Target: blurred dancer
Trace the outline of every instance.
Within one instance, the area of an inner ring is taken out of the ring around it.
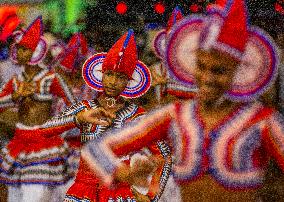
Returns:
[[[155,64],[151,70],[153,78],[154,84],[157,96],[161,99],[171,100],[171,101],[179,99],[192,99],[195,95],[197,90],[195,86],[189,85],[182,82],[171,72],[166,62],[166,55],[165,51],[167,44],[167,40],[172,30],[174,25],[184,18],[181,10],[178,5],[173,11],[169,19],[168,20],[166,29],[159,31],[156,35],[153,41],[153,50],[157,57],[161,59],[161,61]]]
[[[82,156],[93,170],[101,179],[106,186],[114,185],[116,181],[125,182],[131,180],[132,176],[141,172],[150,172],[155,165],[150,161],[143,161],[136,171],[131,170],[124,164],[118,161],[118,157],[129,153],[146,146],[160,139],[166,139],[171,143],[174,154],[174,164],[173,171],[175,180],[180,183],[182,200],[186,202],[202,201],[206,202],[229,201],[260,201],[257,190],[262,186],[269,158],[275,158],[280,168],[284,169],[284,159],[283,146],[284,138],[283,117],[273,109],[264,106],[256,100],[267,88],[272,82],[277,72],[278,60],[277,52],[270,37],[261,30],[248,26],[246,8],[244,0],[235,0],[233,1],[222,1],[217,7],[211,6],[207,16],[192,16],[181,21],[170,34],[166,51],[169,66],[179,79],[190,84],[196,84],[199,90],[195,99],[191,101],[174,103],[164,107],[144,117],[142,121],[131,123],[123,129],[117,132],[110,132],[99,142],[94,141],[86,145],[82,150]],[[82,114],[76,118],[80,122],[84,116]],[[103,117],[98,113],[93,119]]]
[[[38,64],[46,54],[46,43],[42,37],[42,21],[40,16],[24,31],[20,33],[16,36],[14,45],[11,48],[12,59],[20,65],[24,67],[24,73],[14,77],[4,85],[0,94],[0,108],[3,109],[16,106],[18,107],[19,122],[16,126],[16,130],[13,139],[1,150],[0,154],[1,164],[0,163],[1,170],[0,179],[2,183],[9,185],[9,194],[8,201],[42,201],[52,201],[50,198],[54,189],[53,185],[60,185],[66,183],[72,175],[68,170],[68,165],[66,161],[69,154],[69,148],[59,136],[48,140],[41,136],[37,136],[35,130],[48,119],[50,118],[51,103],[54,96],[59,96],[65,99],[66,104],[70,104],[74,101],[73,97],[68,88],[60,76],[49,70],[40,68]]]

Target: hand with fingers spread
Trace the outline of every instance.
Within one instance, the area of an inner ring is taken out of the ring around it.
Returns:
[[[25,98],[30,96],[34,94],[35,92],[35,85],[34,83],[26,82],[21,82],[17,91],[15,91],[12,95],[12,99],[15,101],[19,100],[21,98]]]
[[[80,112],[76,115],[76,118],[79,123],[92,123],[94,124],[107,126],[111,125],[112,121],[116,116],[115,114],[105,110],[104,108],[100,107],[98,108],[85,110]]]
[[[129,184],[136,185],[148,185],[148,176],[152,174],[159,167],[163,164],[165,160],[161,157],[157,155],[153,155],[146,159],[138,159],[136,160],[131,168],[127,165],[123,164],[117,169],[115,175],[115,179],[122,182],[128,182]]]

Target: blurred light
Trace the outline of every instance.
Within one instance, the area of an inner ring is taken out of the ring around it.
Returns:
[[[194,13],[198,12],[200,8],[199,7],[197,4],[192,4],[190,7],[190,11]]]
[[[159,2],[155,4],[154,7],[155,12],[159,14],[163,14],[165,11],[165,7],[163,3],[161,2]]]
[[[284,9],[277,1],[274,6],[275,10],[279,13],[283,15],[284,15]]]
[[[117,13],[122,14],[120,15],[124,15],[127,11],[128,8],[126,3],[122,1],[120,2],[116,5],[116,9]]]

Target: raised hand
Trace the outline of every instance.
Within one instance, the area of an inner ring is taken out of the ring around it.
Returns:
[[[163,164],[165,160],[162,157],[158,156],[151,156],[146,159],[137,159],[130,168],[130,167],[124,164],[123,164],[116,170],[115,175],[115,179],[122,182],[128,182],[129,184],[136,185],[147,185],[148,183],[148,176],[152,174],[155,170]]]
[[[111,125],[112,121],[116,116],[115,114],[105,110],[104,108],[100,107],[98,108],[85,110],[80,112],[76,115],[76,118],[79,123],[92,123],[94,124],[107,126]]]

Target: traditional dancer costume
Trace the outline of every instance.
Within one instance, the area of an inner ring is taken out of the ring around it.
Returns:
[[[150,73],[147,67],[141,62],[137,60],[136,46],[133,32],[131,29],[115,43],[108,53],[102,53],[94,55],[85,62],[83,69],[83,76],[87,84],[97,91],[103,91],[102,78],[102,72],[110,70],[126,74],[131,80],[126,88],[121,94],[122,97],[129,98],[138,97],[144,94],[150,88]],[[131,190],[131,185],[124,183],[118,183],[114,189],[110,189],[100,184],[97,176],[90,170],[85,161],[81,159],[79,170],[76,177],[75,184],[68,190],[65,200],[66,202],[89,201],[96,202],[101,201],[105,202],[118,201],[136,201]],[[92,140],[99,141],[109,127],[87,123],[76,125],[75,116],[78,112],[87,109],[101,107],[97,100],[84,101],[72,106],[66,110],[59,116],[54,118],[45,124],[43,131],[48,130],[52,130],[54,126],[61,127],[67,127],[71,128],[77,126],[81,131],[81,139],[82,143]],[[151,153],[162,155],[166,161],[163,167],[158,169],[157,173],[153,176],[149,190],[143,190],[145,195],[147,194],[154,202],[158,200],[163,191],[169,176],[171,169],[171,160],[169,148],[162,140],[156,144],[152,145],[149,149]],[[116,112],[116,116],[111,127],[115,129],[121,128],[126,123],[144,114],[144,110],[140,107],[130,102],[126,102],[124,107]],[[154,189],[155,185],[160,185],[160,192],[155,194]],[[109,99],[110,106],[116,103],[115,99]],[[122,160],[126,160],[129,164],[129,156],[125,156]]]
[[[232,100],[243,101],[235,111],[223,119],[221,123],[208,134],[205,133],[205,126],[200,114],[198,101],[193,101],[171,104],[148,115],[141,121],[130,124],[120,131],[108,133],[102,141],[94,141],[86,145],[82,150],[82,156],[88,164],[100,177],[107,187],[113,183],[113,174],[121,164],[117,156],[124,155],[146,146],[152,142],[161,139],[167,139],[173,147],[175,161],[173,169],[175,180],[180,183],[191,183],[208,175],[225,190],[233,190],[244,191],[262,186],[268,159],[272,157],[276,159],[280,167],[284,170],[284,154],[283,149],[284,138],[283,117],[276,111],[263,105],[255,100],[272,82],[277,72],[278,58],[276,49],[273,45],[271,38],[262,31],[256,28],[248,27],[244,1],[240,0],[228,1],[221,10],[212,6],[208,17],[192,16],[181,21],[173,29],[169,37],[166,50],[166,62],[177,77],[190,85],[194,84],[193,70],[196,65],[196,49],[206,50],[213,49],[229,54],[240,62],[230,89],[225,96]],[[195,190],[195,196],[202,195],[202,190]],[[192,195],[187,195],[189,200],[197,201]],[[205,201],[221,201],[213,198]],[[213,195],[217,190],[212,190]]]
[[[77,33],[72,36],[70,40],[66,46],[63,50],[64,52],[60,53],[61,57],[60,56],[59,61],[57,66],[65,72],[62,74],[68,74],[71,81],[71,85],[72,93],[77,102],[80,102],[84,100],[92,100],[97,96],[97,92],[95,91],[85,83],[81,77],[82,82],[78,81],[78,79],[74,78],[78,72],[78,71],[82,71],[80,67],[81,62],[88,52],[88,48],[86,40],[82,33]],[[77,172],[79,165],[80,154],[81,138],[81,133],[79,128],[75,128],[68,131],[66,131],[61,135],[68,144],[68,145],[74,149],[73,153],[71,158],[69,158],[69,163],[74,172]],[[60,114],[68,107],[62,98],[58,97],[54,102],[52,112],[54,117]]]
[[[30,201],[31,197],[34,201],[41,200],[41,195],[45,192],[43,187],[49,185],[58,185],[63,184],[71,178],[74,173],[69,173],[67,159],[70,154],[69,148],[60,137],[53,137],[48,140],[36,132],[39,127],[38,125],[32,126],[27,126],[19,122],[16,126],[16,130],[13,139],[0,151],[0,168],[1,172],[0,177],[0,182],[19,188],[11,193],[10,201]],[[47,69],[41,69],[31,80],[27,81],[24,74],[18,76],[14,76],[9,82],[4,85],[0,94],[0,106],[1,110],[11,107],[24,105],[25,99],[21,99],[16,102],[12,101],[12,94],[18,90],[21,82],[33,82],[35,85],[35,91],[31,98],[36,101],[51,102],[54,96],[62,97],[69,106],[74,101],[73,97],[65,83],[59,75]],[[22,32],[17,35],[15,44],[11,47],[12,58],[16,63],[17,57],[16,43],[34,51],[33,55],[28,65],[37,65],[42,59],[46,52],[46,44],[42,36],[42,21],[40,16],[32,23],[28,29]],[[34,186],[25,186],[23,185],[36,185]],[[24,190],[20,195],[21,189]],[[17,197],[17,194],[22,196]]]
[[[166,93],[175,96],[179,98],[186,99],[193,98],[195,95],[197,90],[196,86],[191,85],[191,86],[180,81],[179,80],[170,70],[166,65],[165,62],[165,56],[166,52],[165,51],[167,44],[167,37],[168,39],[170,33],[173,26],[183,18],[183,15],[181,9],[177,6],[173,11],[168,21],[166,29],[163,29],[158,32],[155,37],[152,44],[154,52],[155,52],[156,56],[160,58],[162,62],[160,66],[156,69],[157,72],[161,72],[160,68],[166,68],[167,76],[168,80],[164,89],[160,89],[161,87],[162,86],[157,86],[156,91],[161,93],[161,96]]]

